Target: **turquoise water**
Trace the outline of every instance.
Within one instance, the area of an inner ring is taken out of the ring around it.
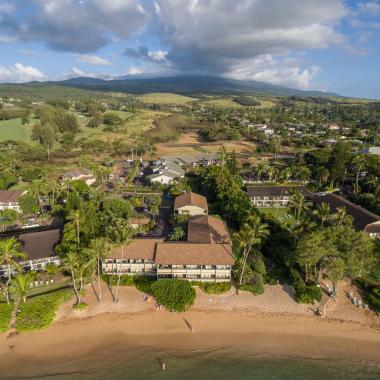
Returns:
[[[186,380],[190,379],[205,380],[244,379],[261,380],[314,380],[349,380],[380,379],[380,363],[351,362],[342,360],[338,360],[279,357],[261,356],[236,351],[232,347],[227,349],[217,350],[198,351],[189,353],[174,351],[157,351],[141,349],[132,353],[120,351],[108,356],[106,350],[102,353],[97,353],[91,357],[83,357],[75,361],[52,366],[45,366],[41,373],[35,375],[26,372],[16,377],[4,377],[8,379],[28,379],[35,380],[39,379],[64,380],[119,380],[134,379],[139,380],[152,379],[177,379]],[[166,370],[162,371],[160,363],[166,363]]]

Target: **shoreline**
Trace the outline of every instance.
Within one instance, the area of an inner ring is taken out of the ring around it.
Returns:
[[[0,335],[0,357],[1,367],[9,378],[20,376],[27,369],[29,374],[37,374],[69,365],[72,370],[80,370],[84,365],[93,368],[121,355],[127,360],[140,351],[177,351],[185,353],[193,353],[199,350],[212,350],[230,348],[254,355],[268,355],[272,357],[298,357],[312,359],[324,359],[349,360],[353,362],[368,362],[380,366],[380,331],[362,327],[352,323],[343,323],[311,316],[254,314],[250,312],[196,311],[192,310],[181,314],[151,311],[138,313],[107,313],[76,319],[71,318],[61,319],[47,329],[34,332],[19,334],[8,340],[5,334]],[[191,332],[185,319],[196,327],[195,333]]]

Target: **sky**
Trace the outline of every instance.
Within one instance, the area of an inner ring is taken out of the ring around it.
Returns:
[[[0,83],[19,83],[31,81],[58,80],[81,76],[97,77],[107,79],[121,77],[150,77],[184,75],[210,75],[243,80],[253,80],[305,90],[331,91],[348,96],[380,99],[380,0],[358,1],[348,0],[0,0]]]

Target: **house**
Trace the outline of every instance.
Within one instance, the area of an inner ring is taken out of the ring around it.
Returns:
[[[147,275],[154,276],[158,279],[165,278],[177,278],[202,282],[231,282],[231,271],[234,261],[230,236],[226,224],[221,220],[215,217],[207,215],[196,215],[188,221],[188,228],[187,241],[171,242],[153,238],[144,238],[136,239],[124,248],[114,248],[102,262],[102,271],[106,274],[114,274]],[[207,200],[202,201],[202,210],[208,210]]]
[[[26,191],[20,190],[0,190],[0,211],[8,209],[12,209],[20,213],[21,213],[21,209],[19,203],[19,199],[22,195],[26,194]]]
[[[311,197],[312,193],[303,186],[296,186],[292,187],[286,186],[247,186],[247,193],[251,201],[253,206],[258,207],[287,207],[291,196],[295,192],[299,192],[306,197]]]
[[[191,216],[200,215],[204,215],[208,213],[208,207],[207,200],[204,196],[191,192],[187,192],[175,198],[174,209],[174,214],[187,214]]]
[[[51,263],[56,265],[60,265],[60,259],[54,251],[54,247],[61,239],[61,234],[60,230],[56,229],[54,230],[50,230],[21,234],[16,236],[21,245],[21,251],[27,255],[26,259],[19,262],[19,264],[24,271],[42,271],[47,265]],[[8,267],[7,264],[0,266],[0,276],[8,276]]]
[[[330,206],[331,212],[335,213],[338,208],[345,208],[347,215],[350,215],[353,219],[353,225],[357,231],[365,231],[372,237],[380,238],[380,216],[376,215],[361,207],[351,202],[343,197],[333,193],[320,196],[313,196],[313,202],[318,205],[321,205],[322,203],[326,203]]]
[[[337,131],[341,129],[341,127],[339,125],[335,124],[329,124],[328,129],[331,131]]]
[[[150,223],[151,219],[148,217],[142,217],[140,218],[132,218],[128,219],[128,222],[132,229],[133,228],[135,230],[139,230]]]
[[[371,154],[380,156],[380,147],[374,146],[372,147],[370,147],[366,148],[359,152],[360,153],[364,154],[368,155],[366,154]]]
[[[175,179],[184,177],[185,171],[177,162],[173,161],[166,161],[163,157],[162,159],[151,161],[145,169],[146,178],[148,182],[153,183],[160,183],[166,185],[172,183]]]
[[[80,169],[75,169],[67,171],[62,175],[62,180],[71,180],[69,181],[81,180],[85,182],[89,186],[96,182],[96,179],[92,172],[87,169],[84,168]]]

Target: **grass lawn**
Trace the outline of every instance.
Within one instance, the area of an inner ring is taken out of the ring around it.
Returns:
[[[5,120],[0,120],[0,141],[5,141],[10,140],[24,142],[32,145],[36,145],[36,142],[31,139],[32,127],[31,125],[22,125],[20,117],[15,119]]]
[[[0,333],[2,332],[6,332],[9,328],[9,324],[11,319],[13,308],[13,304],[1,303],[0,304]]]
[[[262,213],[268,215],[272,215],[280,218],[281,217],[285,217],[287,214],[287,208],[283,208],[279,207],[278,208],[274,207],[261,207],[257,209]]]
[[[27,190],[29,188],[29,184],[25,183],[18,183],[13,185],[8,189],[11,190]]]
[[[142,95],[135,97],[139,100],[145,103],[166,104],[185,104],[190,102],[197,101],[198,99],[171,93],[149,93],[147,94]]]

